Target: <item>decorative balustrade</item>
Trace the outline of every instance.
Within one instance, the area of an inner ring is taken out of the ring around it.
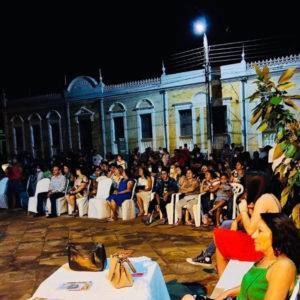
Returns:
[[[254,68],[255,63],[257,66],[262,67],[266,65],[270,67],[274,67],[282,65],[286,65],[290,64],[299,63],[300,65],[300,54],[296,55],[292,55],[283,57],[280,57],[272,59],[268,59],[259,61],[255,61],[250,63],[247,63],[247,69],[251,69]]]
[[[105,86],[105,90],[110,91],[108,90],[118,89],[137,88],[141,87],[145,87],[153,85],[157,85],[161,83],[160,78],[151,78],[153,79],[148,79],[136,81],[128,82],[117,84],[107,85]]]

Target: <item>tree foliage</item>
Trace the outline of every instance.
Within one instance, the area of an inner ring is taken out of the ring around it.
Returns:
[[[287,91],[296,85],[291,80],[297,68],[291,68],[283,72],[277,83],[271,81],[269,69],[266,65],[262,70],[255,64],[257,79],[255,82],[257,85],[257,90],[249,97],[250,102],[256,99],[260,100],[258,104],[253,110],[251,121],[252,125],[258,123],[258,129],[261,133],[267,130],[271,130],[276,133],[275,140],[275,145],[270,151],[269,158],[273,162],[272,167],[275,174],[279,174],[280,180],[286,184],[281,194],[281,204],[284,206],[289,196],[293,196],[295,184],[300,186],[300,125],[295,116],[294,110],[299,110],[295,100],[300,99],[300,95],[289,95]]]

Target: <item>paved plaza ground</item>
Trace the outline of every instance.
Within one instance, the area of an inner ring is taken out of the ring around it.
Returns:
[[[119,221],[114,223],[109,223],[99,220],[84,218],[76,218],[65,216],[53,219],[39,218],[34,218],[21,211],[15,211],[11,212],[0,210],[0,299],[26,299],[30,297],[41,282],[60,266],[67,261],[66,244],[70,241],[77,243],[84,243],[97,242],[105,244],[108,256],[120,248],[135,249],[134,256],[148,256],[159,263],[166,282],[176,279],[180,282],[200,282],[210,290],[215,280],[214,275],[204,272],[202,268],[185,263],[186,257],[198,254],[200,250],[207,246],[212,237],[212,231],[195,230],[188,226],[179,226],[161,225],[152,227],[146,226],[138,219],[128,222]]]

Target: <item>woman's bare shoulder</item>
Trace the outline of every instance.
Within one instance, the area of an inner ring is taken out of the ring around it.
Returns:
[[[296,267],[294,263],[290,258],[286,257],[281,257],[283,258],[280,258],[271,266],[270,271],[275,274],[278,272],[281,273],[290,272],[288,273],[294,276],[296,275]]]

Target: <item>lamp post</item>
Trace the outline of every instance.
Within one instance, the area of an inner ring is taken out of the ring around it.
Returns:
[[[209,54],[209,50],[207,37],[205,32],[206,30],[206,25],[205,21],[199,20],[194,22],[194,33],[197,35],[203,35],[204,60],[205,79],[206,91],[206,108],[207,130],[207,144],[208,156],[212,151],[213,136],[212,127],[212,114],[211,110],[210,91],[210,73]]]

